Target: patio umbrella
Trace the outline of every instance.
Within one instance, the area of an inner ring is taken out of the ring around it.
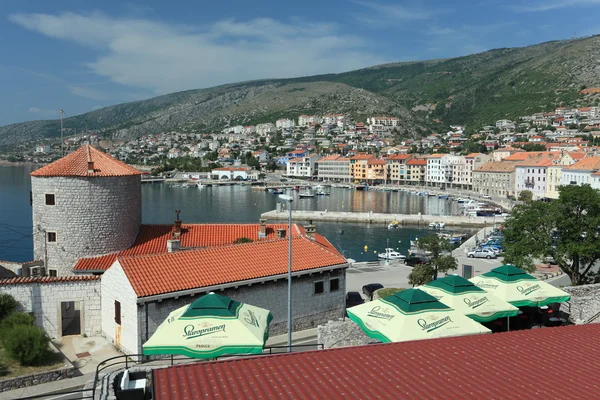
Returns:
[[[423,291],[431,295],[444,304],[464,314],[468,317],[478,322],[488,322],[499,318],[515,316],[518,314],[518,308],[478,287],[468,280],[460,276],[454,275],[450,275],[434,281],[419,287]]]
[[[261,354],[269,334],[269,325],[272,319],[272,314],[267,310],[235,301],[225,296],[209,293],[190,304],[171,312],[166,320],[162,322],[150,339],[143,346],[143,353],[147,355],[152,354],[179,354],[196,358],[213,358],[227,354]]]
[[[385,342],[398,342],[443,337],[490,333],[488,329],[457,311],[443,304],[430,295],[419,289],[407,289],[387,297],[369,302],[347,309],[348,317],[360,326],[363,331],[370,337]]]
[[[507,302],[517,307],[527,306],[540,307],[553,303],[568,301],[571,298],[569,294],[545,282],[539,280],[533,276],[528,274],[521,269],[509,264],[496,268],[487,273],[469,279],[477,286]]]

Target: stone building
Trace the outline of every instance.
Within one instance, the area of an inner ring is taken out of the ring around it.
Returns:
[[[510,195],[514,195],[515,181],[515,168],[517,164],[513,162],[505,161],[498,162],[492,161],[485,164],[473,171],[473,190],[478,193],[498,197],[506,197]]]
[[[64,157],[31,173],[33,220],[34,258],[44,261],[47,276],[60,276],[72,274],[71,270],[79,258],[113,253],[128,248],[134,241],[138,233],[141,222],[141,172],[115,159],[91,146],[87,145]]]

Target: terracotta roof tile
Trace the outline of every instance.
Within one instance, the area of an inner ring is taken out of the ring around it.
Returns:
[[[464,157],[467,158],[473,158],[478,157],[485,154],[480,153],[471,153]]]
[[[248,357],[173,366],[153,370],[154,395],[156,400],[220,399],[229,398],[252,400],[257,399],[372,399],[590,399],[597,398],[600,388],[597,376],[597,367],[600,354],[600,342],[590,339],[600,335],[600,323],[552,328],[515,331],[503,333],[434,339],[333,349]],[[557,350],[557,344],[569,342],[569,349]]]
[[[474,172],[514,172],[517,163],[511,162],[503,162],[505,161],[497,162],[492,161],[482,165],[482,166],[474,170]]]
[[[245,237],[254,241],[275,239],[276,229],[287,229],[287,224],[266,224],[266,239],[258,239],[258,233],[260,229],[260,224],[182,224],[181,247],[186,248],[201,248],[231,245],[238,238]],[[131,256],[167,253],[166,241],[172,239],[173,225],[142,225],[134,244],[129,248],[117,254],[106,255],[99,257],[80,258],[72,270],[81,272],[105,271],[113,264],[117,256]],[[294,236],[301,234],[300,227],[295,223],[293,232]]]
[[[199,250],[181,251],[151,256],[121,257],[118,260],[138,297],[142,297],[244,281],[288,273],[288,239],[275,240]],[[301,236],[293,238],[293,271],[298,272],[347,263],[346,259],[337,251],[314,240]]]
[[[396,154],[388,157],[387,156],[387,160],[405,160],[410,158],[413,156],[410,154]]]
[[[427,165],[427,160],[425,159],[412,159],[405,164],[408,165]]]
[[[141,172],[134,168],[89,145],[84,145],[77,150],[54,162],[32,172],[30,176],[39,177],[77,176],[84,177],[99,177],[118,176],[141,175]],[[89,167],[93,168],[93,172],[89,172]]]
[[[588,157],[582,159],[574,164],[566,167],[563,169],[574,170],[587,170],[592,171],[600,169],[600,157]]]
[[[84,281],[91,281],[95,280],[100,279],[100,276],[88,275],[83,276],[70,276],[48,277],[19,277],[1,280],[0,281],[0,286],[9,285],[21,284],[42,283],[59,283],[63,282]]]

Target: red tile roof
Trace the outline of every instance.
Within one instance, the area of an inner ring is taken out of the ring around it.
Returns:
[[[427,160],[425,159],[412,159],[405,164],[408,165],[427,165]]]
[[[69,176],[92,177],[124,176],[135,175],[141,175],[141,172],[134,168],[89,145],[84,145],[77,150],[54,162],[32,172],[30,176],[41,177],[48,177]],[[93,172],[88,171],[89,166],[93,168]]]
[[[70,276],[48,277],[19,277],[0,280],[0,286],[9,285],[21,284],[42,283],[59,283],[63,282],[84,281],[91,281],[95,280],[100,279],[100,276],[88,275],[84,276]]]
[[[387,156],[387,160],[405,160],[410,158],[413,156],[410,154],[396,154],[388,157]]]
[[[248,168],[240,167],[223,167],[219,168],[214,168],[213,171],[246,171],[246,173],[249,169]]]
[[[572,165],[564,167],[564,169],[572,170],[576,170],[593,171],[600,169],[600,157],[588,157],[584,158]]]
[[[138,297],[150,296],[255,279],[286,274],[288,269],[288,239],[281,239],[263,242],[243,244],[200,250],[181,251],[152,256],[120,257],[118,260]],[[322,244],[325,239],[321,237],[316,241],[303,236],[293,238],[293,272],[305,271],[347,263],[346,259],[330,245]]]
[[[471,153],[464,157],[467,158],[474,158],[478,157],[485,154],[480,153]]]
[[[350,158],[352,160],[368,160],[375,157],[375,156],[371,154],[359,153]]]
[[[159,400],[224,399],[372,399],[595,399],[600,391],[600,383],[597,378],[600,354],[600,342],[591,339],[600,335],[600,323],[574,326],[516,331],[504,333],[446,338],[290,353],[268,356],[244,357],[219,361],[180,365],[153,370],[154,399]],[[559,344],[569,342],[568,348],[561,348]]]
[[[254,241],[275,239],[276,229],[288,229],[287,224],[267,224],[266,229],[266,239],[258,239],[260,224],[182,224],[182,229],[180,247],[185,248],[199,248],[214,247],[230,245],[238,238],[245,237]],[[98,257],[80,258],[72,270],[81,272],[105,271],[112,265],[118,256],[134,256],[167,253],[166,241],[172,239],[173,225],[142,225],[135,242],[131,247],[117,254],[111,254]],[[303,233],[300,226],[294,223],[293,235],[296,236]]]

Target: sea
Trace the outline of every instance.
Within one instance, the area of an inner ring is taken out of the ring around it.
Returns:
[[[275,209],[279,198],[271,192],[253,191],[251,187],[242,185],[190,188],[164,183],[147,183],[142,185],[142,221],[148,224],[170,224],[176,219],[175,210],[181,210],[180,219],[185,223],[258,223],[261,213]],[[295,198],[293,209],[321,211],[374,212],[410,214],[455,215],[460,211],[456,202],[434,197],[425,197],[406,192],[395,192],[371,190],[360,191],[340,188],[330,188],[330,195],[303,199],[298,198],[298,192],[290,192]],[[29,173],[37,167],[31,166],[0,166],[0,260],[20,262],[32,260],[33,255],[32,232],[32,218],[30,200],[31,187]],[[411,227],[388,230],[384,224],[314,222],[318,232],[326,237],[345,257],[360,261],[377,260],[377,253],[383,252],[386,247],[392,247],[404,254],[409,250],[411,240],[431,233],[431,229]],[[469,232],[464,230],[456,230],[462,233]]]

